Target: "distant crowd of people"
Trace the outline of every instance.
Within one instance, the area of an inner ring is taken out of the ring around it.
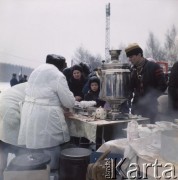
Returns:
[[[19,75],[19,81],[17,78],[17,74],[15,73],[12,74],[12,80],[11,78],[10,83],[11,87],[18,84],[22,83],[27,82],[27,75],[22,76],[22,74]]]

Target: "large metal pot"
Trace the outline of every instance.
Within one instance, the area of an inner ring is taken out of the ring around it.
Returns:
[[[91,152],[89,149],[83,148],[69,148],[61,151],[60,160],[60,179],[63,180],[84,180],[86,177],[87,168],[90,161],[90,156]]]
[[[29,154],[24,154],[16,157],[12,160],[7,168],[9,170],[19,171],[28,170],[37,170],[46,169],[46,165],[50,162],[50,156],[47,155],[43,153],[31,153]]]

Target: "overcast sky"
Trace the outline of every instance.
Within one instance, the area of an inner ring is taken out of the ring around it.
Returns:
[[[178,0],[112,0],[108,1],[102,0],[0,0],[0,62],[7,62],[24,65],[32,67],[36,67],[45,61],[45,58],[48,53],[54,53],[62,55],[66,58],[69,66],[75,51],[78,47],[83,46],[93,54],[100,54],[104,60],[105,50],[105,9],[106,3],[111,2],[110,30],[110,47],[114,49],[118,48],[121,43],[125,45],[129,43],[137,42],[144,48],[150,31],[154,33],[159,40],[163,43],[166,31],[171,28],[173,24],[178,28]]]

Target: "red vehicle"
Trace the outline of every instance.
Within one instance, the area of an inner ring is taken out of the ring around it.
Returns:
[[[156,63],[160,64],[161,68],[162,67],[165,74],[168,74],[168,62],[162,61],[157,61]]]
[[[163,69],[163,71],[165,75],[167,83],[168,83],[169,78],[168,69],[168,62],[162,61],[157,61],[156,63],[160,64],[160,65]]]

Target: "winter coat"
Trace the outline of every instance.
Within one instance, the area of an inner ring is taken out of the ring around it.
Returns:
[[[74,106],[75,100],[73,93],[69,90],[66,79],[62,72],[59,71],[54,65],[48,64],[43,64],[33,71],[30,76],[28,80],[28,84],[26,90],[25,102],[24,102],[22,110],[20,130],[18,140],[18,145],[24,145],[28,148],[34,149],[45,148],[53,147],[69,141],[70,138],[68,129],[63,112],[63,108],[61,107],[71,108]]]
[[[157,113],[157,104],[158,106],[157,98],[166,90],[167,86],[165,77],[162,69],[159,64],[156,63],[151,61],[145,60],[145,62],[142,68],[138,69],[135,65],[132,69],[131,74],[131,81],[130,79],[131,85],[131,95],[134,93],[133,101],[132,106],[132,113],[140,115],[147,117],[149,117],[151,121],[154,119]]]
[[[84,96],[84,95],[82,91],[87,81],[84,77],[83,79],[83,75],[80,80],[76,79],[75,80],[72,76],[69,82],[69,87],[72,92],[73,92],[74,96],[78,96],[82,97],[83,100]]]
[[[17,79],[13,77],[10,81],[10,85],[13,86],[14,86],[19,83]]]
[[[91,90],[89,90],[89,92],[85,95],[84,100],[87,101],[96,101],[97,105],[96,103],[96,107],[101,107],[99,106],[104,107],[105,101],[104,101],[100,99],[99,98],[99,91],[95,92]]]
[[[171,72],[169,78],[168,89],[169,105],[171,110],[178,110],[178,62],[175,62],[171,70]]]
[[[0,140],[9,144],[16,145],[17,145],[19,131],[20,125],[20,103],[21,105],[25,98],[25,91],[26,83],[22,83],[24,84],[19,84],[8,89],[4,91],[0,94]]]
[[[85,95],[84,100],[89,101],[93,101],[91,100],[96,101],[99,97],[99,91],[95,92],[91,90],[89,90],[89,92]]]
[[[64,74],[66,78],[68,83],[69,83],[70,79],[72,75],[72,71],[71,68],[66,68],[63,70],[63,74]]]

